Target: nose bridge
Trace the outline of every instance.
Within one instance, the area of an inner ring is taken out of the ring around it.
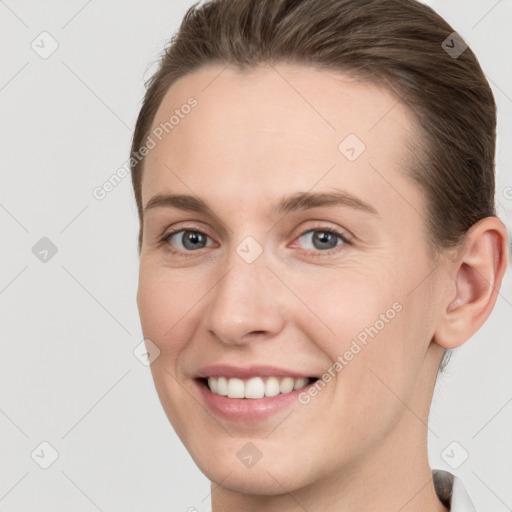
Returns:
[[[283,310],[279,305],[279,291],[275,289],[276,283],[267,267],[268,261],[264,247],[252,237],[247,237],[236,246],[231,249],[229,254],[226,258],[225,264],[211,293],[207,308],[203,316],[205,327],[210,333],[225,343],[236,344],[244,344],[255,334],[261,337],[275,335],[282,327],[284,321]]]

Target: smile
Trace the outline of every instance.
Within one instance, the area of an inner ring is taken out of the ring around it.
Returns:
[[[253,377],[246,379],[232,378],[220,376],[218,377],[209,377],[204,380],[211,392],[215,394],[235,399],[260,399],[266,397],[273,397],[280,394],[287,394],[295,390],[301,389],[311,383],[316,378],[301,378],[271,376],[267,377]]]
[[[251,422],[264,421],[280,411],[299,403],[299,395],[307,391],[319,379],[302,377],[251,377],[244,379],[237,377],[230,377],[217,376],[198,378],[194,379],[200,396],[206,407],[214,414],[228,420],[238,422]],[[266,395],[267,389],[270,396]]]

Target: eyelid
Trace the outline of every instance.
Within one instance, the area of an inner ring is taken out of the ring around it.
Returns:
[[[345,228],[340,228],[336,226],[329,225],[328,221],[313,220],[309,222],[316,222],[317,224],[309,227],[308,229],[301,228],[301,230],[298,234],[294,235],[294,239],[303,235],[312,230],[319,230],[332,231],[338,234],[350,242],[357,238],[350,231]],[[184,223],[179,223],[163,230],[162,234],[157,237],[160,239],[167,238],[170,234],[174,234],[182,230],[198,231],[208,236],[207,229],[198,226],[200,224],[193,224],[194,221],[184,221]]]
[[[325,231],[332,232],[338,235],[348,243],[352,243],[356,238],[350,231],[344,228],[335,225],[331,225],[326,221],[312,221],[318,223],[305,229],[303,227],[298,234],[294,236],[294,240],[298,238],[311,231]]]
[[[185,221],[182,223],[176,223],[169,227],[166,227],[158,237],[161,240],[175,233],[183,230],[200,232],[208,236],[208,229],[200,226],[201,223],[192,223],[195,221]]]

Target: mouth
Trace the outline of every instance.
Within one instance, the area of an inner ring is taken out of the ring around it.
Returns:
[[[304,377],[296,378],[288,376],[284,377],[272,376],[244,378],[216,376],[214,377],[200,377],[194,379],[203,402],[209,409],[214,414],[232,422],[252,423],[267,420],[275,414],[299,403],[301,394],[306,392],[319,379],[315,377]]]
[[[278,412],[297,405],[302,407],[301,395],[306,392],[319,381],[319,377],[299,370],[300,364],[294,365],[298,370],[270,365],[252,365],[238,366],[223,364],[214,364],[197,370],[193,378],[201,401],[213,414],[233,422],[254,422],[265,421]]]
[[[302,377],[296,378],[288,376],[269,376],[263,377],[257,376],[246,378],[241,378],[221,376],[209,376],[211,377],[198,378],[197,381],[205,388],[213,394],[236,400],[256,400],[273,397],[280,395],[286,395],[302,389],[316,382],[319,377]]]

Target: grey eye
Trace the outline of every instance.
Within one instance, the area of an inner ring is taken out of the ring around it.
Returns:
[[[307,242],[312,243],[314,249],[320,250],[324,249],[331,249],[339,245],[337,240],[342,240],[340,235],[330,231],[324,230],[312,230],[305,233],[298,238],[303,239]]]
[[[172,235],[169,239],[171,244],[175,246],[179,249],[188,251],[193,250],[201,249],[205,247],[208,237],[203,233],[197,231],[185,230],[180,230]],[[181,246],[179,245],[181,242]]]

